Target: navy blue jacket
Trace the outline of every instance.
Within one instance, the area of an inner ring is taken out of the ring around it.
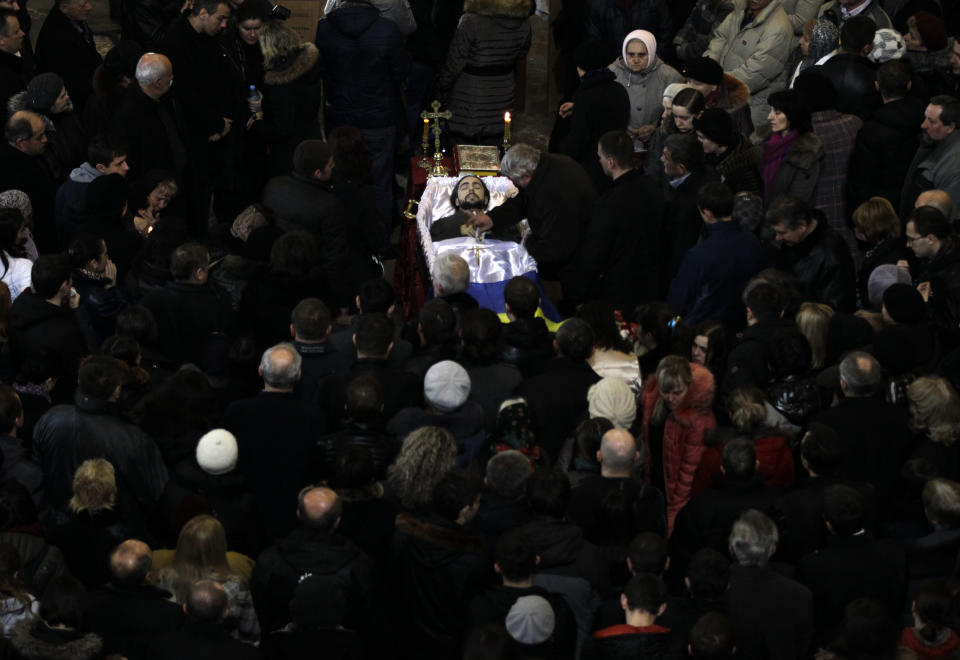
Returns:
[[[688,323],[694,324],[705,319],[720,320],[727,328],[737,328],[743,324],[743,309],[740,299],[743,287],[750,278],[763,268],[763,254],[759,240],[752,234],[744,230],[735,221],[704,224],[706,238],[687,252],[675,277],[670,285],[668,301]]]
[[[401,82],[406,78],[409,64],[404,47],[404,39],[394,22],[380,17],[379,10],[365,2],[347,2],[317,23],[316,44],[320,54],[318,66],[324,80],[326,96],[326,115],[328,127],[349,124],[362,129],[381,128],[394,126]]]

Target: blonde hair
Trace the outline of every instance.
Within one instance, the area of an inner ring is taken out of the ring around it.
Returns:
[[[737,430],[746,433],[750,433],[758,427],[766,418],[765,396],[759,388],[753,387],[741,387],[734,390],[728,399],[727,408],[731,422]]]
[[[172,564],[160,572],[159,581],[172,591],[178,603],[186,601],[193,583],[201,579],[210,579],[221,581],[238,578],[232,572],[227,561],[227,544],[225,528],[217,519],[209,515],[203,514],[194,517],[185,524],[179,535]]]
[[[69,509],[76,514],[85,511],[93,513],[104,510],[111,510],[115,507],[117,498],[117,489],[114,466],[103,458],[84,460],[75,472],[73,480],[73,496],[68,504]]]
[[[916,378],[907,388],[907,397],[914,413],[914,424],[919,427],[926,430],[931,440],[942,445],[952,445],[960,434],[960,397],[946,378],[931,376]]]
[[[901,235],[901,225],[897,214],[892,205],[887,199],[880,197],[872,197],[859,205],[853,213],[852,217],[855,228],[861,232],[869,243],[877,243],[886,238],[895,238]]]
[[[430,503],[434,486],[456,465],[457,446],[451,433],[445,429],[434,426],[424,426],[410,433],[404,441],[399,454],[392,465],[388,469],[388,483],[396,494],[402,506],[408,510],[412,510],[426,506]]]
[[[825,366],[827,349],[827,339],[830,321],[835,313],[832,307],[822,303],[804,302],[800,307],[796,315],[795,320],[798,328],[807,340],[811,348],[811,366],[815,369],[819,369]]]
[[[259,35],[259,41],[264,60],[264,69],[270,70],[277,61],[300,49],[304,44],[297,33],[281,21],[271,20],[264,24]]]
[[[658,395],[651,418],[656,422],[660,422],[666,417],[667,413],[666,405],[664,404],[662,394],[668,392],[689,388],[693,380],[690,364],[684,357],[676,355],[669,355],[661,359],[657,367],[657,383]]]

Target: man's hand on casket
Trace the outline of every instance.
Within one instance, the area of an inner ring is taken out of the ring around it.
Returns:
[[[473,227],[481,232],[489,231],[493,226],[493,221],[488,214],[472,212],[467,222]]]

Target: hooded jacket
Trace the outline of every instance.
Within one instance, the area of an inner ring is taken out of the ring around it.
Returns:
[[[61,185],[57,191],[54,203],[58,236],[62,242],[73,233],[86,220],[85,201],[86,185],[103,174],[88,162],[84,162],[70,172],[68,179]]]
[[[320,138],[322,134],[318,113],[322,103],[322,92],[318,50],[313,44],[307,43],[301,49],[274,63],[264,74],[264,133],[269,145],[269,174],[284,174],[289,171],[295,148],[303,140]]]
[[[103,645],[102,639],[94,633],[83,634],[79,630],[52,628],[45,624],[42,620],[30,618],[17,623],[10,632],[12,646],[23,660],[86,660],[98,657]]]
[[[685,395],[676,408],[667,415],[664,425],[663,440],[663,465],[668,528],[668,536],[672,531],[675,517],[691,498],[695,474],[705,450],[704,436],[716,427],[716,420],[712,408],[715,390],[714,376],[707,368],[691,363],[692,381]],[[658,378],[655,373],[648,378],[642,395],[643,407],[642,432],[644,440],[645,468],[647,481],[651,481],[651,450],[649,442],[650,421],[659,396]]]
[[[347,124],[363,129],[386,128],[394,125],[399,99],[400,87],[407,74],[408,64],[402,36],[396,24],[380,15],[379,11],[369,3],[348,1],[318,23],[315,42],[320,54],[320,66],[325,86],[328,129]]]

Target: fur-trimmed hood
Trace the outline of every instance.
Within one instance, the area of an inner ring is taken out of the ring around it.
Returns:
[[[293,82],[308,72],[316,65],[319,55],[318,49],[311,43],[306,43],[295,56],[289,56],[273,63],[272,68],[265,71],[264,82],[268,85],[280,85]]]
[[[825,151],[821,139],[811,131],[799,135],[792,149],[787,157],[786,162],[805,171],[810,169],[825,156]],[[755,135],[761,145],[773,134],[769,124],[765,124],[756,130]]]
[[[719,107],[729,111],[735,111],[747,106],[750,98],[750,91],[747,85],[734,76],[728,73],[724,73],[720,86],[721,94],[720,99],[715,107]]]
[[[11,632],[11,642],[18,653],[26,660],[36,659],[41,660],[86,660],[99,654],[102,647],[102,639],[94,633],[82,635],[77,631],[63,629],[49,628],[42,620],[26,619],[15,625]]]
[[[527,18],[530,14],[530,8],[531,4],[529,0],[465,0],[464,5],[464,12],[473,13],[486,16],[498,16],[514,18]]]
[[[692,426],[700,417],[710,412],[713,404],[715,392],[715,380],[713,374],[706,368],[698,364],[690,363],[692,375],[692,381],[686,395],[675,410],[670,415],[675,421],[684,426]],[[654,406],[659,393],[657,374],[653,373],[646,381],[643,397],[644,408]]]

